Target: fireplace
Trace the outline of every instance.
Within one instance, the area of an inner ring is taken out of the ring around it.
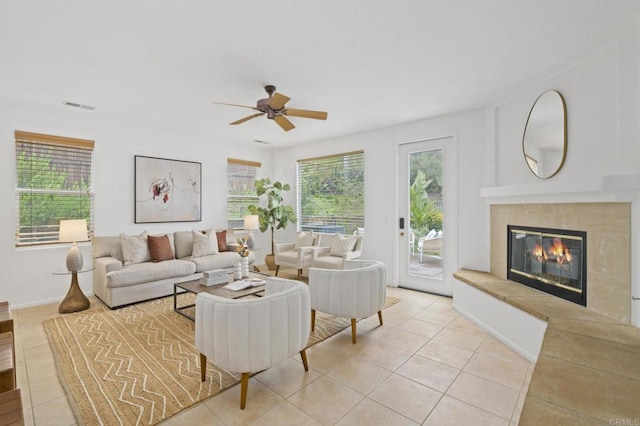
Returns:
[[[511,280],[562,298],[586,307],[586,277],[586,232],[578,231],[553,229],[508,225],[507,247],[507,278]]]

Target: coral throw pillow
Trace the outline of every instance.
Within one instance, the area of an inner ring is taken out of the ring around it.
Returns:
[[[159,236],[152,236],[150,235],[147,237],[149,249],[152,261],[157,262],[174,259],[174,254],[171,247],[170,241],[167,235]]]
[[[216,234],[218,247],[218,251],[221,252],[227,251],[226,229],[222,231],[217,231]]]

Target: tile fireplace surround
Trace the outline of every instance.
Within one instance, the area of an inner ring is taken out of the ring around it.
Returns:
[[[546,325],[542,329],[526,327],[515,317],[505,323],[503,315],[495,331],[498,335],[505,330],[512,330],[541,344],[520,419],[521,425],[556,424],[637,424],[640,418],[638,399],[640,392],[640,329],[631,325],[631,203],[606,202],[602,203],[497,204],[491,205],[491,273],[461,270],[454,274],[454,305],[456,301],[456,285],[461,296],[459,306],[490,327],[494,309],[507,313],[500,305],[485,302],[487,297],[531,316],[537,324],[541,319]],[[507,276],[507,227],[514,225],[583,231],[587,233],[587,308],[508,280]]]
[[[631,323],[631,203],[556,203],[554,204],[496,204],[491,206],[491,274],[506,280],[507,264],[507,225],[534,226],[539,227],[585,231],[587,235],[588,254],[587,259],[587,309],[616,319],[625,323]]]

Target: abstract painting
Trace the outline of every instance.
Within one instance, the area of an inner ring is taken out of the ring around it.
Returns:
[[[201,163],[142,156],[135,156],[135,223],[177,222],[201,221]]]

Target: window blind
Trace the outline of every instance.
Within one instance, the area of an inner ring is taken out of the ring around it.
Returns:
[[[364,228],[364,151],[352,152],[300,160],[297,163],[297,212],[300,229],[304,231],[312,231],[351,234],[359,228]]]
[[[261,163],[231,158],[227,158],[227,220],[229,228],[240,228],[243,226],[244,216],[249,214],[248,205],[259,205],[259,198],[256,193],[255,186],[255,181],[260,179],[260,173]]]
[[[15,131],[16,182],[15,193],[15,246],[23,246],[58,243],[59,223],[61,219],[87,219],[90,238],[93,234],[94,224],[94,154],[94,141],[18,131]]]

